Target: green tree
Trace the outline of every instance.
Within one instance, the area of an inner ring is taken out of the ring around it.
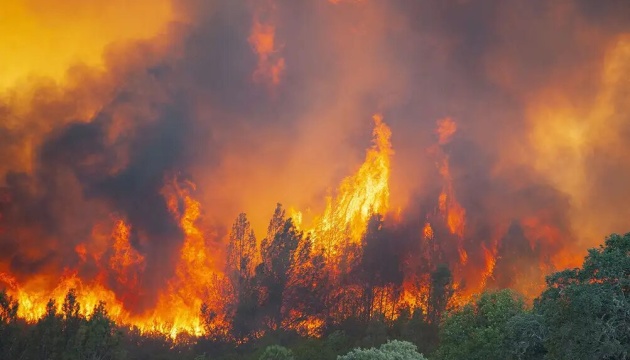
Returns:
[[[259,358],[259,360],[294,360],[293,352],[291,350],[279,345],[269,345],[265,350]]]
[[[393,340],[381,345],[380,348],[374,348],[366,349],[358,348],[351,351],[347,354],[342,356],[338,356],[338,360],[426,360],[426,358],[421,354],[417,352],[417,347],[412,343],[404,341]]]
[[[475,301],[447,314],[440,328],[440,345],[436,352],[436,358],[444,360],[473,359],[471,360],[503,359],[507,357],[505,346],[506,323],[514,316],[525,312],[524,301],[521,296],[510,290],[501,291],[485,292]]]
[[[517,314],[506,322],[505,345],[507,356],[506,358],[518,360],[536,360],[543,359],[547,351],[544,346],[544,341],[548,332],[542,316],[531,312]]]
[[[546,326],[544,345],[548,352],[548,359],[630,359],[630,233],[623,236],[614,234],[607,238],[604,246],[589,251],[582,268],[566,270],[553,274],[547,278],[547,288],[535,302],[534,311],[541,315]]]

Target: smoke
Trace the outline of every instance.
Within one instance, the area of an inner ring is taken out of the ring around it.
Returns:
[[[76,17],[69,17],[69,8],[58,8],[54,13],[28,13],[25,3],[12,10],[61,26],[47,37],[57,45],[50,52],[18,54],[5,58],[7,72],[0,96],[0,270],[25,281],[35,274],[61,275],[67,269],[78,269],[85,279],[99,274],[99,261],[82,261],[75,248],[83,243],[90,254],[106,254],[113,221],[122,218],[131,226],[130,244],[147,260],[138,282],[145,285],[136,312],[149,308],[173,272],[184,235],[161,193],[167,177],[193,181],[203,209],[203,227],[212,237],[213,252],[224,252],[224,234],[237,214],[245,210],[260,238],[277,201],[302,210],[307,221],[320,212],[339,181],[358,168],[370,139],[371,115],[380,111],[392,130],[391,209],[403,214],[390,236],[413,251],[427,219],[437,218],[437,203],[444,184],[431,148],[437,144],[436,120],[451,116],[459,128],[442,150],[448,158],[454,193],[467,215],[462,244],[469,258],[456,272],[470,284],[526,287],[553,269],[577,264],[586,247],[600,243],[604,234],[627,230],[630,172],[630,122],[627,101],[630,67],[630,8],[625,1],[595,2],[489,1],[482,4],[468,1],[237,1],[139,2],[130,11],[118,2],[89,2]],[[436,219],[434,236],[441,239],[443,260],[457,266],[459,241]],[[91,28],[93,10],[109,14],[98,29]],[[497,259],[485,281],[480,270],[491,254]],[[18,40],[32,44],[38,26]],[[108,282],[120,294],[112,274]],[[48,68],[40,60],[51,56]],[[78,35],[64,42],[68,33]]]

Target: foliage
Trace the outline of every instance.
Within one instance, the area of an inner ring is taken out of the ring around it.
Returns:
[[[501,359],[506,357],[506,351],[504,347],[507,323],[514,316],[524,313],[525,309],[524,300],[517,294],[509,290],[503,290],[494,292],[485,292],[475,301],[447,314],[440,329],[440,346],[436,354],[437,358],[446,360],[467,359]]]
[[[590,250],[581,269],[572,269],[559,272],[547,277],[547,288],[536,302],[534,311],[541,315],[546,328],[544,343],[549,359],[630,359],[630,233],[623,236],[614,234],[607,238],[604,246]]]
[[[546,353],[543,341],[547,335],[547,330],[544,324],[544,318],[540,315],[528,312],[516,315],[506,322],[505,345],[507,358],[518,360],[533,360],[542,359]]]
[[[19,333],[19,329],[17,325],[17,315],[18,305],[17,301],[10,296],[4,291],[0,291],[0,358],[7,359],[15,356],[20,342]]]
[[[338,357],[338,360],[426,360],[426,358],[421,354],[417,352],[417,347],[410,342],[394,340],[386,343],[377,348],[364,349],[360,348],[355,349],[345,355]]]
[[[268,346],[258,360],[294,360],[293,352],[285,347],[277,345]]]

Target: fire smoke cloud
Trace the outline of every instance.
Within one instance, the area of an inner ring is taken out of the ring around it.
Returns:
[[[187,236],[170,211],[163,190],[170,179],[193,181],[202,210],[202,229],[217,260],[225,251],[227,230],[238,212],[246,211],[258,236],[262,237],[276,201],[302,210],[306,221],[322,211],[338,182],[359,167],[370,138],[372,114],[381,113],[392,130],[391,209],[395,232],[411,251],[418,245],[425,223],[439,212],[437,204],[444,189],[466,211],[462,239],[443,241],[445,260],[457,264],[467,283],[525,288],[555,268],[577,265],[587,247],[597,245],[605,234],[627,230],[630,172],[630,109],[626,100],[630,85],[630,6],[624,1],[595,2],[577,0],[558,3],[535,1],[366,1],[139,1],[131,9],[122,1],[71,2],[61,7],[48,1],[23,1],[2,5],[1,38],[0,93],[0,270],[22,283],[35,282],[37,287],[55,287],[55,279],[74,268],[82,279],[101,277],[130,313],[140,314],[150,309],[176,271],[177,254]],[[129,225],[129,244],[143,259],[134,298],[124,297],[129,290],[103,269],[101,259],[111,255],[111,230],[121,218]],[[438,119],[451,118],[458,128],[444,145],[435,130]],[[435,236],[454,237],[447,227],[434,226]],[[448,162],[448,179],[440,170]]]

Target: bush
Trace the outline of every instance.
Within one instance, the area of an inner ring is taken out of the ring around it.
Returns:
[[[421,354],[417,352],[417,347],[411,342],[394,340],[395,341],[389,341],[378,348],[363,349],[359,348],[353,350],[347,354],[338,357],[338,360],[426,360],[426,358]]]

